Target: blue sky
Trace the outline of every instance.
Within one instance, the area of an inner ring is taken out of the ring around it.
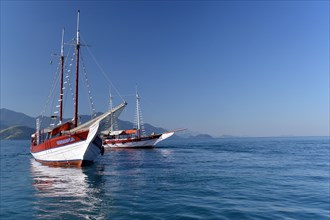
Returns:
[[[65,39],[66,43],[75,36],[77,9],[81,10],[81,38],[89,47],[97,61],[116,88],[129,104],[121,119],[133,121],[135,102],[134,98],[135,84],[139,86],[144,122],[169,129],[184,128],[217,136],[224,135],[257,136],[302,135],[329,135],[329,1],[49,1],[1,1],[1,107],[36,116],[41,113],[47,99],[58,60],[50,54],[60,51],[61,33],[62,26],[66,28]],[[104,111],[108,108],[109,84],[102,72],[92,60],[86,47],[82,51],[91,85],[94,104],[97,111]],[[84,114],[90,113],[86,98],[86,92],[81,85],[82,90],[80,107],[80,112]],[[71,103],[65,108],[67,117],[71,117]],[[121,100],[115,95],[116,103]]]

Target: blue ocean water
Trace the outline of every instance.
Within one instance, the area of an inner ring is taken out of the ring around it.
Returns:
[[[166,140],[154,149],[107,150],[92,166],[80,169],[74,168],[55,168],[41,165],[33,159],[29,152],[29,141],[1,141],[1,152],[0,219],[197,219],[330,219],[330,213],[330,160],[329,137],[315,137],[311,138],[250,138],[199,140]]]

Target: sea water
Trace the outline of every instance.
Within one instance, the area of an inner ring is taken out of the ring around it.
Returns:
[[[35,161],[29,152],[29,141],[1,141],[1,152],[0,219],[326,219],[330,219],[329,137],[314,137],[300,138],[247,138],[172,140],[166,140],[153,149],[131,149],[106,151],[92,166],[84,168],[57,168],[44,166]]]

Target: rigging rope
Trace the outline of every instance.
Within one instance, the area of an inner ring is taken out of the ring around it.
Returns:
[[[40,115],[41,116],[40,120],[40,124],[42,124],[43,119],[50,100],[54,93],[55,88],[58,81],[58,76],[59,76],[58,72],[60,68],[60,61],[58,65],[57,64],[57,68],[56,70],[53,78],[50,92],[47,98],[46,103],[44,106],[42,111]]]
[[[135,126],[133,126],[137,129],[139,129],[138,126],[139,123],[140,127],[140,128],[142,136],[145,136],[146,135],[143,121],[142,115],[139,98],[137,98],[136,103],[136,107],[135,120],[134,118]]]
[[[108,116],[105,122],[105,127],[108,127],[110,132],[113,131],[118,130],[118,123],[117,121],[118,117],[115,117],[115,114],[111,114],[109,118]],[[109,89],[109,105],[108,109],[112,109],[113,108],[112,101],[112,97],[113,97],[111,93],[111,86]]]
[[[71,52],[71,46],[67,54],[64,65],[63,88],[63,94],[62,99],[63,97],[62,103],[64,108],[68,95],[67,92],[65,94],[66,87],[69,86],[69,87],[73,101],[73,103],[75,98],[74,94],[73,87],[70,80],[70,76],[73,71],[72,70],[75,57],[75,50],[73,53],[72,57],[68,57]],[[46,110],[49,106],[50,101],[52,97],[50,112],[54,109],[54,96],[55,96],[54,92],[59,82],[59,71],[62,64],[59,62],[51,84],[51,89],[46,102],[40,115],[40,123],[41,125],[45,115]],[[92,118],[96,116],[96,113],[93,100],[92,101],[91,87],[88,79],[87,74],[86,68],[82,56],[81,57],[82,64],[83,70],[83,76],[85,80],[85,85],[87,89],[89,99],[89,103],[92,114]],[[98,67],[105,78],[118,95],[123,102],[126,102],[122,95],[121,96],[119,92],[101,66],[96,59],[91,50],[87,47],[88,52]],[[74,42],[74,37],[68,44],[73,46],[72,42]],[[71,62],[67,68],[66,63],[69,59]],[[58,110],[52,113],[60,115]],[[59,105],[55,106],[59,109]],[[54,126],[56,121],[54,120]],[[130,94],[126,96],[131,96]],[[57,117],[53,119],[57,119]]]
[[[83,74],[85,81],[84,80],[85,84],[85,85],[87,89],[88,94],[87,95],[89,99],[89,104],[91,112],[91,118],[92,120],[95,116],[96,118],[96,113],[92,97],[91,89],[89,81],[87,75],[86,69],[83,58],[82,53],[80,55],[82,63],[83,70]]]
[[[73,90],[70,80],[70,76],[69,75],[72,69],[72,65],[73,65],[74,58],[70,58],[69,54],[71,54],[71,47],[69,47],[69,49],[67,53],[67,59],[65,59],[64,68],[63,85],[63,112],[65,112],[64,110],[65,108],[68,95],[65,91],[66,89],[67,91],[67,86],[69,86],[69,90],[71,91],[71,96],[73,101],[74,101],[74,97]],[[66,64],[68,60],[72,60],[71,61],[68,68]],[[71,56],[74,57],[74,56],[75,55]]]
[[[119,92],[110,79],[107,75],[104,70],[98,62],[93,54],[89,48],[88,46],[87,49],[87,50],[100,70],[101,70],[101,72],[107,81],[108,81],[112,88],[114,88],[116,92],[123,102],[126,102],[122,96],[121,96]]]

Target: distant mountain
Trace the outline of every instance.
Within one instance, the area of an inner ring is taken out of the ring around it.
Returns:
[[[184,131],[176,133],[175,135],[179,138],[184,138],[188,139],[186,138],[193,139],[191,138],[196,139],[207,139],[205,138],[209,139],[214,138],[211,135],[207,134],[203,134],[201,133],[188,130],[184,130]]]
[[[0,130],[2,130],[9,127],[8,125],[1,123],[0,124]]]
[[[1,129],[3,129],[11,126],[18,125],[30,127],[35,127],[35,118],[28,116],[22,113],[17,112],[3,108],[1,108],[0,111],[0,121]]]
[[[152,132],[157,133],[162,133],[168,131],[162,128],[156,127],[155,127],[147,123],[144,124],[145,133],[148,135],[152,133]],[[117,122],[119,131],[120,130],[127,130],[132,129],[134,128],[134,124],[132,122],[126,121],[125,121],[118,119]]]
[[[30,139],[31,134],[35,132],[36,118],[17,112],[3,108],[1,108],[0,111],[1,120],[0,121],[0,130],[1,134],[0,139]],[[212,138],[210,135],[197,133],[197,132],[185,131],[176,133],[176,137],[181,138]],[[158,133],[162,133],[167,131],[166,129],[152,126],[151,124],[146,123],[144,124],[145,132],[148,135],[153,132]],[[134,124],[131,122],[118,119],[118,128],[122,130],[130,129],[134,128]],[[50,117],[44,116],[42,122],[41,127],[48,127],[51,121]],[[91,119],[90,115],[80,115],[80,122],[83,123]],[[62,121],[68,121],[72,119],[65,119]],[[103,114],[100,111],[97,115]]]
[[[147,135],[153,133],[151,132],[158,133],[163,133],[167,131],[169,131],[163,128],[155,127],[147,123],[144,124],[145,131]]]
[[[10,127],[9,127],[0,131],[0,139],[3,140],[26,140],[31,138],[31,134],[35,132],[35,129],[25,126],[12,126]]]
[[[222,135],[221,138],[236,138],[238,136],[228,135]]]
[[[0,139],[4,140],[13,139],[30,139],[32,133],[36,132],[35,131],[36,118],[17,112],[3,108],[1,108],[0,111],[1,120],[0,121]],[[165,129],[161,128],[155,127],[147,123],[144,126],[146,134],[149,134],[153,132],[158,133],[162,133],[166,131]],[[134,124],[131,122],[118,119],[118,127],[123,130],[130,129],[134,128]],[[51,121],[50,117],[43,116],[43,118],[41,127],[48,127]],[[92,118],[88,115],[80,115],[80,120],[82,124]],[[65,122],[72,119],[64,119]],[[103,114],[99,112],[97,115]]]
[[[193,138],[200,139],[209,139],[214,138],[210,135],[206,134],[199,134],[195,136],[193,136]]]

